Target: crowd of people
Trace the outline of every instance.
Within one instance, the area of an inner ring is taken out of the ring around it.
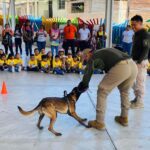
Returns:
[[[2,71],[7,70],[11,72],[20,72],[21,70],[46,72],[47,73],[52,72],[55,74],[63,74],[66,72],[72,72],[81,74],[84,73],[84,69],[86,64],[86,62],[82,60],[82,53],[84,49],[90,48],[94,50],[105,47],[106,34],[103,31],[103,26],[100,26],[96,36],[92,36],[91,31],[85,23],[79,30],[72,24],[71,25],[71,20],[67,20],[67,24],[64,28],[63,33],[63,40],[62,38],[62,34],[56,22],[53,23],[48,33],[45,29],[44,25],[41,25],[38,31],[34,33],[34,29],[29,20],[27,20],[25,24],[21,26],[17,23],[14,31],[11,29],[9,24],[6,24],[2,32],[2,45],[4,46],[4,50],[0,48],[0,70]],[[28,62],[26,66],[24,66],[23,53],[23,49],[25,49],[25,58],[27,58]],[[46,54],[46,46],[48,37],[50,41],[50,49]],[[37,47],[33,51],[33,44],[36,43]],[[13,38],[14,38],[15,48],[15,52],[14,50]],[[25,47],[26,48],[22,48],[23,44],[24,41]],[[95,73],[100,73],[100,72],[95,70]],[[100,44],[93,45],[97,42]]]
[[[76,26],[72,25],[71,20],[68,20],[66,25],[63,30],[63,40],[62,38],[62,34],[56,22],[53,23],[48,33],[45,29],[44,25],[41,25],[38,31],[35,33],[30,21],[28,19],[25,24],[21,26],[17,23],[14,31],[11,29],[9,24],[6,24],[2,32],[2,43],[5,50],[1,49],[0,52],[0,66],[1,70],[8,70],[12,72],[17,71],[26,70],[31,71],[52,72],[56,74],[63,74],[66,72],[70,72],[83,73],[86,63],[82,59],[82,54],[83,50],[89,48],[93,50],[104,48],[106,43],[107,35],[103,25],[100,25],[99,29],[94,35],[85,23],[81,28],[77,30]],[[131,55],[131,51],[134,32],[129,24],[126,29],[123,33],[123,37],[122,42],[123,51]],[[26,58],[28,58],[28,65],[24,66],[23,64],[22,55],[23,55],[22,40],[24,41]],[[48,37],[50,41],[50,50],[47,54],[45,51],[47,39]],[[32,47],[35,42],[37,44],[37,48],[33,51],[33,47]],[[13,37],[15,38],[14,43],[15,41],[15,53],[13,47]],[[150,74],[150,64],[148,70],[148,74]],[[9,55],[7,54],[9,49]],[[97,72],[100,73],[102,72]]]
[[[35,41],[37,44],[37,46],[39,50],[40,51],[46,47],[47,37],[49,37],[51,46],[51,50],[53,55],[58,55],[59,47],[63,47],[65,51],[65,55],[69,54],[68,53],[68,50],[71,50],[73,56],[74,55],[79,51],[82,51],[86,48],[93,48],[93,50],[103,48],[105,47],[105,41],[107,37],[103,27],[104,26],[100,26],[98,31],[93,35],[91,30],[89,29],[87,24],[83,24],[82,28],[77,29],[77,27],[72,24],[70,19],[67,21],[67,25],[64,28],[63,32],[62,34],[60,30],[57,23],[55,21],[47,34],[44,25],[41,25],[35,35],[33,25],[28,19],[25,24],[21,26],[17,23],[14,31],[11,29],[9,24],[6,24],[2,32],[2,45],[3,43],[5,49],[5,53],[8,54],[8,49],[13,56],[14,54],[13,48],[13,44],[12,40],[14,36],[15,40],[15,48],[16,46],[15,52],[18,53],[18,49],[20,49],[20,53],[22,56],[22,38],[25,44],[25,48],[26,56],[31,55],[32,53],[32,47]],[[96,43],[96,45],[94,48],[94,43]]]
[[[128,112],[129,108],[135,109],[144,107],[144,98],[146,75],[146,71],[150,76],[150,63],[148,64],[150,45],[150,35],[143,27],[143,18],[138,15],[131,18],[131,22],[132,30],[129,25],[123,33],[123,44],[124,52],[114,48],[108,48],[104,49],[107,36],[102,25],[94,36],[93,36],[85,23],[77,32],[77,28],[68,20],[63,32],[64,37],[61,48],[60,33],[57,23],[53,23],[52,27],[48,34],[45,30],[44,26],[42,24],[34,36],[33,28],[28,20],[21,29],[17,24],[14,33],[10,28],[8,24],[6,24],[2,34],[3,38],[2,43],[5,49],[5,52],[0,48],[0,70],[2,71],[7,70],[11,72],[19,72],[24,69],[24,70],[38,72],[50,73],[62,75],[65,73],[75,73],[84,74],[83,78],[77,87],[79,93],[81,94],[87,90],[93,73],[100,73],[107,72],[98,87],[97,96],[96,119],[97,120],[89,121],[89,126],[100,130],[105,128],[104,117],[105,119],[106,105],[106,99],[108,95],[114,88],[118,87],[121,98],[121,115],[114,118],[116,122],[124,126],[128,126]],[[23,66],[22,53],[22,37],[24,41],[25,47],[26,57],[28,61],[27,66]],[[46,39],[49,34],[51,45],[51,50],[47,52],[45,51],[46,43]],[[134,83],[134,90],[135,98],[131,101],[129,101],[129,91],[133,85]],[[14,55],[12,37],[14,36],[15,38],[16,53]],[[32,46],[34,42],[37,42],[37,48],[34,49],[34,54],[32,51]],[[76,43],[78,37],[78,47]],[[19,47],[20,52],[17,51]],[[8,48],[10,52],[8,55]],[[130,51],[132,46],[132,52]]]
[[[77,73],[81,74],[84,73],[84,63],[82,60],[82,52],[78,51],[80,52],[76,53],[78,54],[73,56],[72,53],[68,52],[67,57],[65,54],[63,49],[59,51],[58,55],[53,56],[51,51],[48,51],[47,54],[45,49],[40,50],[42,51],[40,53],[37,47],[34,50],[34,54],[31,54],[29,59],[28,62],[27,66],[24,66],[23,59],[22,59],[20,54],[18,53],[15,54],[15,56],[12,54],[11,53],[7,56],[1,48],[0,51],[0,70],[3,71],[8,70],[6,71],[15,72],[19,72],[22,70],[33,71],[37,72],[38,71],[46,73],[51,73],[63,75],[65,73]]]

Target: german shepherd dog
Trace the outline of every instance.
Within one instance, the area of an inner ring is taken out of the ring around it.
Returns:
[[[69,115],[78,121],[79,123],[87,128],[89,128],[89,126],[84,123],[87,119],[85,117],[84,119],[79,117],[76,113],[76,107],[75,105],[78,99],[81,94],[76,87],[69,93],[68,95],[66,91],[64,91],[64,97],[60,98],[56,97],[47,97],[42,99],[40,103],[39,103],[37,107],[36,107],[32,110],[28,111],[24,111],[19,105],[18,108],[20,112],[20,113],[26,116],[34,114],[36,112],[38,112],[40,116],[38,121],[37,126],[40,130],[44,128],[40,125],[42,120],[45,115],[50,118],[50,124],[48,130],[57,136],[61,136],[63,134],[56,132],[53,128],[54,124],[57,118],[57,112],[64,114],[68,114]]]

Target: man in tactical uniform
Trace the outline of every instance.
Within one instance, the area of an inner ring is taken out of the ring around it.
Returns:
[[[150,46],[150,35],[143,27],[143,19],[141,16],[137,15],[132,18],[131,19],[131,23],[132,27],[135,32],[135,34],[133,38],[132,56],[133,59],[136,63],[138,69],[138,73],[134,87],[135,100],[131,101],[131,108],[135,109],[139,108],[143,108],[144,106],[144,100],[145,84],[147,71],[148,63],[148,57]]]
[[[88,86],[89,88],[89,83],[94,70],[95,69],[100,69],[105,70],[106,74],[100,83],[98,87],[97,96],[96,118],[96,120],[92,121],[89,121],[88,125],[91,127],[95,128],[100,130],[105,129],[105,125],[104,121],[106,106],[106,99],[108,95],[114,88],[118,87],[121,97],[121,112],[120,116],[116,116],[115,119],[116,122],[124,126],[128,126],[128,111],[130,107],[129,96],[129,91],[131,87],[132,87],[137,75],[137,67],[134,61],[126,54],[116,49],[112,48],[104,48],[106,49],[101,49],[94,52],[92,52],[88,49],[84,50],[83,55],[84,59],[88,61],[85,71],[84,77],[78,86],[78,90],[82,93],[87,90]]]

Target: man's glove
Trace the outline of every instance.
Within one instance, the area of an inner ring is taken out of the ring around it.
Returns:
[[[88,86],[83,84],[83,82],[80,82],[77,88],[78,88],[79,92],[81,93],[85,92],[88,88]]]

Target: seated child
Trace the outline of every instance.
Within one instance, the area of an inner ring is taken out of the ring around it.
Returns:
[[[27,70],[28,71],[37,71],[35,72],[39,71],[37,60],[36,60],[34,55],[32,54],[30,57],[30,59],[28,63]]]
[[[11,53],[10,55],[9,53],[7,61],[8,69],[9,72],[15,72],[15,62],[14,57]]]
[[[35,48],[34,51],[35,58],[39,63],[41,60],[41,54],[39,52],[38,48]]]
[[[42,58],[42,55],[46,55],[46,50],[45,49],[41,49],[40,55],[41,55]]]
[[[47,73],[51,72],[50,71],[50,61],[48,61],[47,56],[48,55],[44,55],[42,56],[41,67],[41,71]]]
[[[47,54],[47,58],[50,64],[50,70],[52,70],[53,66],[52,67],[53,62],[52,64],[53,60],[52,52],[50,50]]]
[[[0,58],[1,58],[3,54],[4,56],[4,52],[3,49],[0,49]]]
[[[77,56],[73,56],[72,67],[71,65],[71,70],[73,73],[77,73],[82,74],[83,70],[82,62],[78,61],[78,57]]]
[[[81,51],[78,51],[77,54],[78,61],[82,62],[82,55],[83,55]]]
[[[21,72],[21,71],[23,68],[23,60],[21,58],[19,53],[17,53],[15,57],[15,71],[17,72]]]
[[[56,74],[60,75],[64,75],[64,71],[63,68],[62,63],[58,55],[56,55],[54,60],[53,61],[53,73]]]
[[[35,48],[34,50],[34,54],[36,61],[37,59],[38,67],[40,68],[41,61],[42,57],[41,59],[41,54],[39,52],[38,48]]]
[[[73,60],[72,55],[71,53],[68,53],[68,55],[66,59],[66,70],[69,74],[71,71],[72,64]]]
[[[4,53],[2,56],[1,54],[0,63],[0,71],[3,71],[7,69],[8,68],[7,63],[6,55]]]
[[[149,62],[147,72],[147,73],[150,77],[150,60]]]
[[[65,57],[64,49],[60,49],[59,52],[59,57],[62,63],[62,67],[65,69],[66,55]]]

